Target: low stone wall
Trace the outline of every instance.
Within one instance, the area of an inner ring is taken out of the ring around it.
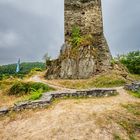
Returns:
[[[123,87],[127,90],[130,90],[135,92],[136,91],[140,90],[140,82],[134,82],[131,84],[125,85],[125,87]]]
[[[46,93],[42,94],[44,95],[39,99],[41,100],[32,101],[28,101],[14,104],[14,106],[10,108],[4,107],[6,108],[1,108],[0,111],[0,115],[4,115],[8,113],[13,111],[16,112],[26,109],[30,109],[41,108],[49,106],[54,99],[62,98],[69,97],[67,98],[74,97],[78,98],[83,97],[104,97],[113,96],[117,94],[117,93],[116,89],[91,89],[89,90],[83,90],[75,91],[77,90],[67,91],[58,91]]]

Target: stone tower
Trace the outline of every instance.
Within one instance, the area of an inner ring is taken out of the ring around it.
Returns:
[[[61,49],[59,58],[57,60],[53,60],[50,64],[48,70],[46,74],[46,77],[52,79],[52,78],[71,79],[79,79],[88,78],[95,75],[107,70],[110,68],[110,64],[111,56],[106,40],[103,33],[103,22],[102,17],[101,0],[65,0],[65,43],[62,47]]]

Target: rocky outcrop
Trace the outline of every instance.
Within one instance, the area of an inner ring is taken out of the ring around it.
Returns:
[[[88,78],[104,71],[107,71],[111,66],[111,56],[110,51],[103,33],[103,22],[102,18],[101,1],[99,0],[65,0],[65,43],[61,49],[59,58],[51,63],[52,64],[48,66],[48,70],[45,76],[49,79],[54,79],[58,78],[65,79],[81,79]],[[79,29],[79,35],[76,30],[75,32],[77,33],[77,38],[76,36],[73,40],[73,29],[74,27]],[[74,45],[72,44],[74,40],[78,44]]]

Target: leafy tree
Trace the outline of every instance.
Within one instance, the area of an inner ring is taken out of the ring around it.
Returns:
[[[135,51],[128,53],[129,54],[119,56],[119,58],[120,62],[126,66],[130,72],[136,74],[140,74],[140,51]]]
[[[43,60],[45,60],[46,66],[50,65],[51,61],[51,58],[48,54],[47,52],[43,57]]]

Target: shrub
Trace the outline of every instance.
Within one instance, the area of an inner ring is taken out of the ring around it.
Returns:
[[[76,26],[75,25],[72,29],[71,40],[72,46],[74,47],[78,46],[81,42],[80,28]]]
[[[120,62],[126,66],[130,72],[131,73],[136,74],[140,74],[140,51],[135,51],[131,52],[125,55],[121,55],[119,58]]]
[[[39,99],[42,95],[43,92],[41,88],[40,90],[34,91],[32,91],[30,96],[26,98],[28,99],[26,100],[35,100]]]
[[[26,82],[28,83],[17,81],[19,82],[17,82],[11,87],[9,91],[9,95],[19,95],[17,96],[29,94],[33,92],[33,91],[37,91],[42,90],[42,92],[46,92],[52,90],[52,88],[51,88],[47,85],[42,83],[30,82]]]

